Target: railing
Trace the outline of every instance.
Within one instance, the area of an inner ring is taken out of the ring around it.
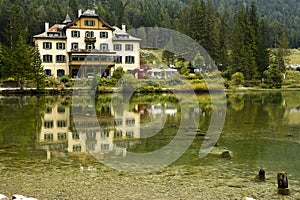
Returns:
[[[96,37],[85,37],[85,42],[96,42]]]
[[[101,53],[112,52],[108,49],[103,50],[101,49],[71,49],[71,52],[90,52]]]

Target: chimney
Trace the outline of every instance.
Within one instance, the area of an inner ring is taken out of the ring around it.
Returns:
[[[126,26],[123,22],[122,27],[122,31],[126,32]]]
[[[82,14],[82,10],[80,8],[78,11],[78,19]]]
[[[49,29],[49,22],[45,22],[45,31],[46,33]]]

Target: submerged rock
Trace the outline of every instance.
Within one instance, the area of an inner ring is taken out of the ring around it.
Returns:
[[[223,151],[221,155],[222,158],[226,158],[230,159],[231,158],[231,154],[230,151],[226,150],[227,151]]]

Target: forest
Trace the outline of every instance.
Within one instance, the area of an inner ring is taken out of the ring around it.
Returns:
[[[151,0],[45,0],[0,0],[0,66],[0,79],[14,76],[15,70],[11,70],[13,66],[6,59],[19,52],[15,49],[25,44],[32,45],[32,36],[44,32],[44,22],[48,22],[52,25],[63,21],[67,12],[73,20],[77,17],[77,9],[95,9],[101,18],[112,25],[120,26],[124,22],[128,28],[151,27],[163,27],[173,29],[189,36],[201,44],[210,54],[223,73],[224,77],[230,79],[235,72],[241,72],[246,80],[262,79],[266,74],[270,74],[270,71],[266,73],[269,65],[276,65],[272,72],[284,72],[288,54],[288,48],[299,48],[300,32],[300,2],[295,0],[286,1],[282,0],[267,1],[263,0]],[[3,73],[10,69],[10,74]]]

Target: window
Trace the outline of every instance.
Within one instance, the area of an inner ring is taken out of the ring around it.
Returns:
[[[43,55],[43,62],[46,63],[52,63],[53,62],[52,59],[52,55]]]
[[[90,43],[86,44],[86,49],[89,50],[93,50],[95,46],[93,45],[95,44],[88,44]]]
[[[78,43],[71,43],[71,49],[76,50],[78,50]]]
[[[58,140],[66,140],[67,138],[66,137],[66,133],[58,133]]]
[[[122,56],[115,56],[115,63],[118,64],[122,64]]]
[[[109,144],[101,144],[101,148],[100,146],[101,150],[109,150]]]
[[[108,38],[108,32],[100,32],[100,38]]]
[[[51,70],[50,69],[46,69],[45,72],[46,77],[47,76],[51,76]]]
[[[87,149],[87,151],[94,151],[95,149],[95,144],[93,143],[88,143],[86,147]]]
[[[134,136],[134,132],[132,131],[126,131],[126,137],[129,138],[133,138]]]
[[[44,140],[47,141],[53,141],[53,134],[51,133],[47,134],[44,134]]]
[[[46,109],[46,113],[49,114],[53,113],[52,112],[52,108],[51,107],[47,107]]]
[[[108,138],[109,136],[109,132],[107,130],[103,130],[105,131],[101,132],[101,138]]]
[[[121,51],[122,49],[122,45],[120,44],[114,44],[114,51]]]
[[[119,39],[128,39],[129,37],[129,35],[117,35],[115,36]]]
[[[65,70],[60,69],[58,70],[57,71],[57,76],[60,77],[64,76],[65,74]]]
[[[86,133],[86,138],[89,139],[95,139],[96,137],[96,133],[94,132],[88,132],[90,133]]]
[[[100,50],[102,50],[107,51],[108,49],[108,44],[104,43],[100,44]]]
[[[115,122],[117,126],[123,125],[122,124],[122,119],[115,119]]]
[[[81,145],[79,144],[77,145],[73,145],[73,152],[80,152],[81,150]]]
[[[71,37],[78,38],[80,37],[80,32],[78,31],[71,31]]]
[[[60,120],[58,121],[57,122],[57,127],[66,127],[67,126],[67,122],[64,120]]]
[[[129,126],[133,126],[135,123],[135,119],[126,119],[126,125]]]
[[[61,106],[58,106],[57,108],[57,112],[60,113],[65,113],[65,108]]]
[[[43,49],[52,49],[52,43],[50,42],[43,42]]]
[[[53,121],[44,121],[44,127],[47,128],[53,128]]]
[[[95,26],[95,21],[93,20],[85,20],[84,23],[85,26]]]
[[[65,48],[65,43],[59,42],[57,42],[56,45],[56,49],[59,50],[64,50]]]
[[[134,64],[134,56],[126,56],[125,59],[125,63],[128,64]]]
[[[66,61],[66,56],[64,55],[57,55],[56,58],[56,62],[59,63],[65,63]]]
[[[133,45],[131,44],[126,44],[125,46],[125,50],[128,51],[133,51]]]
[[[77,140],[79,139],[79,134],[77,132],[73,132],[72,135],[72,139]]]
[[[114,134],[114,138],[121,138],[122,136],[122,131],[118,130],[116,130]]]
[[[94,32],[92,31],[86,31],[85,33],[85,37],[89,38],[93,38],[94,36]]]

